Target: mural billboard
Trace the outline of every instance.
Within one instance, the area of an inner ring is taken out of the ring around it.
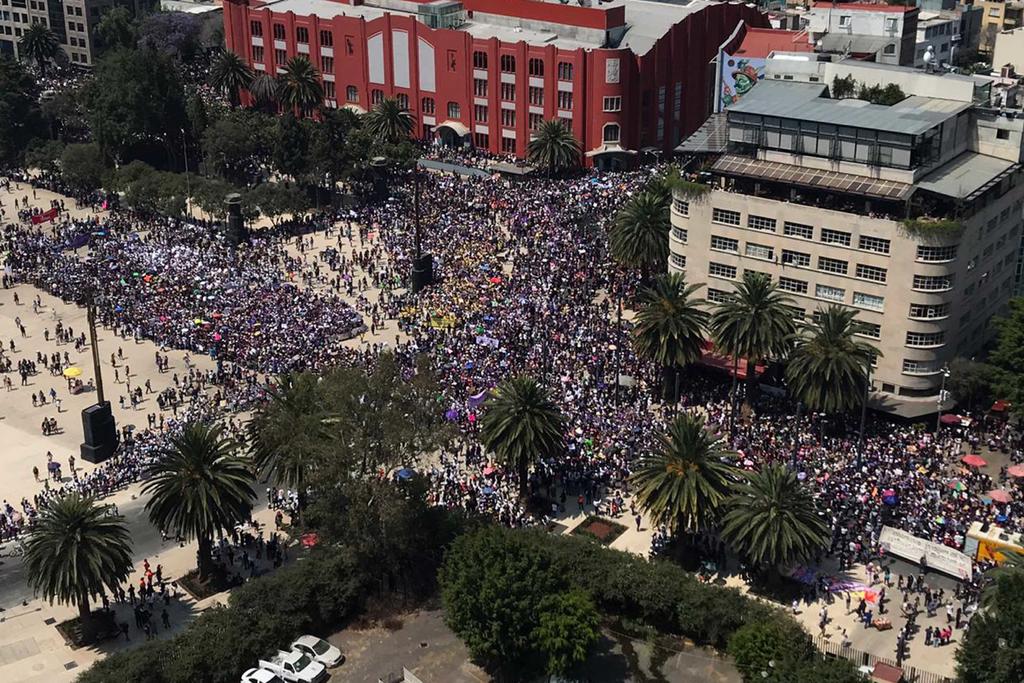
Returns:
[[[741,99],[748,92],[764,77],[766,58],[735,57],[723,51],[720,55],[720,109],[724,110]]]

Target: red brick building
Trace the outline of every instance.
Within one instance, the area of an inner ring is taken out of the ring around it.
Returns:
[[[532,131],[544,120],[563,117],[581,143],[588,162],[605,167],[627,166],[641,153],[667,154],[705,120],[711,109],[715,80],[713,64],[720,46],[742,20],[755,27],[769,25],[753,5],[695,0],[687,4],[639,0],[477,0],[224,0],[225,44],[259,71],[275,74],[292,55],[307,55],[323,76],[327,105],[365,111],[387,96],[403,102],[417,119],[417,134],[423,138],[438,137],[447,144],[469,144],[497,153],[524,154]]]

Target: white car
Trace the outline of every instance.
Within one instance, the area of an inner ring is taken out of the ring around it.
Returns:
[[[263,668],[251,668],[243,673],[241,679],[241,683],[285,683],[278,675],[273,672]]]
[[[293,642],[291,646],[293,650],[301,651],[327,667],[335,667],[344,663],[345,658],[338,647],[334,646],[322,639],[311,635],[303,635]]]
[[[268,660],[261,659],[258,663],[259,667],[266,669],[274,673],[288,683],[322,683],[328,680],[329,675],[325,666],[321,663],[313,660],[309,655],[297,650],[288,651],[280,651],[273,657]]]

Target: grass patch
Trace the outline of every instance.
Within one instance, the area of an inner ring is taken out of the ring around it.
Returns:
[[[582,523],[572,530],[572,535],[587,536],[595,539],[603,545],[608,546],[626,531],[626,526],[605,518],[596,516],[588,516]]]

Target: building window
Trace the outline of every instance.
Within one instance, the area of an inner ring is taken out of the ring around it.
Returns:
[[[958,245],[936,246],[918,245],[916,256],[917,260],[925,262],[937,262],[950,261],[956,258],[958,250]]]
[[[603,143],[615,143],[619,142],[620,136],[620,128],[618,124],[606,124],[603,129]]]
[[[670,261],[672,265],[680,269],[684,269],[686,266],[686,260],[685,256],[675,253],[670,253]]]
[[[948,317],[950,309],[950,303],[943,303],[941,304],[910,304],[909,311],[909,317],[923,319],[935,319]]]
[[[861,321],[856,321],[856,334],[874,339],[881,339],[881,328],[878,324]]]
[[[542,59],[532,58],[528,62],[528,72],[530,76],[539,77],[543,77],[544,73],[544,63]]]
[[[544,93],[543,88],[537,87],[529,87],[528,92],[529,104],[536,106],[543,106],[544,102]]]
[[[560,110],[571,110],[573,107],[573,95],[571,92],[563,91],[559,91],[557,97],[557,105]]]
[[[731,299],[731,294],[722,290],[714,289],[708,289],[706,295],[707,301],[714,303],[722,303]]]
[[[953,279],[952,275],[935,276],[917,275],[916,273],[913,277],[913,288],[918,290],[927,291],[940,291],[952,289],[953,284]]]
[[[489,135],[485,133],[474,133],[473,139],[474,141],[474,146],[480,149],[489,149]]]
[[[841,15],[839,18],[839,26],[845,28],[851,26],[851,15]]]
[[[894,43],[891,43],[884,46],[883,51],[884,55],[895,55],[896,51],[896,47]]]
[[[503,127],[512,128],[516,126],[516,112],[512,109],[501,109],[501,123]]]
[[[736,279],[737,270],[735,266],[713,262],[709,262],[709,267],[708,271],[710,276],[731,279]]]
[[[355,48],[354,37],[349,35],[344,36],[345,46],[345,53],[348,55],[353,55]]]
[[[816,284],[815,295],[818,298],[838,302],[842,302],[845,297],[845,289],[834,287],[821,284]]]
[[[328,30],[321,30],[319,34],[320,36],[320,43],[321,47],[333,47],[333,33]]]
[[[860,236],[858,242],[859,249],[869,251],[885,254],[890,254],[890,240],[871,236]]]
[[[475,69],[487,69],[488,65],[488,56],[486,52],[480,51],[475,51],[473,54],[473,65]]]
[[[818,257],[818,270],[825,272],[845,275],[848,270],[848,262],[843,260],[835,259],[827,257]]]
[[[328,74],[334,74],[333,64],[334,60],[333,57],[321,57],[321,68],[323,73]]]
[[[399,107],[403,110],[409,110],[409,98],[407,94],[403,93],[398,93],[396,96],[396,101]]]
[[[879,311],[883,310],[884,306],[884,297],[858,292],[853,292],[853,305]]]
[[[529,129],[534,131],[539,129],[542,125],[544,121],[543,115],[536,113],[528,113],[528,121]]]
[[[713,208],[712,217],[712,222],[720,223],[735,226],[740,226],[740,212],[725,209]]]
[[[423,114],[433,115],[435,112],[435,102],[433,98],[429,97],[425,97],[421,99],[421,110]]]
[[[783,265],[787,265],[799,267],[810,267],[811,260],[811,256],[807,253],[789,250],[782,250],[782,261]]]
[[[503,136],[501,144],[501,151],[504,153],[516,153],[516,139],[511,137],[507,137]]]
[[[738,240],[714,235],[712,235],[710,242],[712,250],[725,251],[734,253],[738,252]]]
[[[352,103],[356,103],[359,101],[358,90],[356,86],[350,85],[346,87],[346,101]]]
[[[332,81],[324,81],[323,83],[325,99],[334,100],[336,96],[335,87],[335,83]]]
[[[621,106],[622,98],[618,96],[612,97],[603,97],[603,112],[617,112],[621,111]]]
[[[689,216],[689,202],[682,200],[674,198],[672,204],[673,208],[679,215],[684,216]]]
[[[856,264],[855,271],[855,277],[876,282],[886,282],[887,276],[887,269],[863,264]]]
[[[765,260],[774,260],[774,252],[773,247],[746,242],[745,247],[745,255],[748,257]]]
[[[677,227],[673,227],[671,233],[674,239],[684,244],[687,243],[688,233],[686,229],[681,228]]]
[[[252,46],[252,58],[253,62],[262,63],[264,62],[264,48],[261,46]]]
[[[851,243],[851,233],[847,232],[823,228],[821,231],[821,242],[828,244],[837,244],[843,246],[849,247]]]
[[[997,139],[1002,140],[1008,140],[1010,137],[1010,129],[997,129],[996,134]]]
[[[252,21],[250,24],[250,31],[252,36],[257,37],[263,37],[263,26],[261,22],[257,21]]]
[[[304,27],[296,27],[296,43],[309,44],[309,35],[308,28]]]
[[[813,239],[813,226],[809,225],[786,221],[784,224],[784,235],[792,237],[796,237],[804,239]]]
[[[481,123],[486,123],[488,119],[488,107],[483,105],[474,105],[474,120]]]
[[[461,115],[460,105],[456,102],[449,102],[447,105],[447,117],[450,119],[459,119]]]
[[[477,97],[486,97],[488,94],[488,81],[483,79],[474,79],[473,83],[474,85],[474,95]]]
[[[570,82],[573,80],[573,64],[566,62],[559,62],[558,67],[558,80]]]
[[[274,53],[275,55],[275,65],[281,66],[285,64],[287,60],[287,55],[285,50],[279,49],[275,49]]]
[[[909,347],[932,347],[944,344],[944,331],[930,333],[914,332],[907,332],[906,337],[906,345]]]
[[[776,219],[753,215],[748,216],[747,227],[752,229],[769,232],[775,232],[776,228]]]
[[[808,290],[808,283],[802,280],[784,277],[780,277],[778,283],[779,288],[786,291],[802,294],[806,294]]]
[[[381,103],[384,99],[384,94],[382,90],[378,89],[371,90],[371,104],[375,105]]]
[[[505,101],[511,102],[515,102],[515,84],[509,83],[501,83],[501,99]]]
[[[275,23],[273,26],[273,36],[275,40],[285,40],[285,27],[283,24]]]
[[[503,73],[515,73],[516,67],[516,61],[514,55],[501,55],[500,60],[500,68]]]
[[[937,363],[930,361],[924,361],[904,359],[902,365],[902,372],[908,374],[933,374],[939,371]]]

